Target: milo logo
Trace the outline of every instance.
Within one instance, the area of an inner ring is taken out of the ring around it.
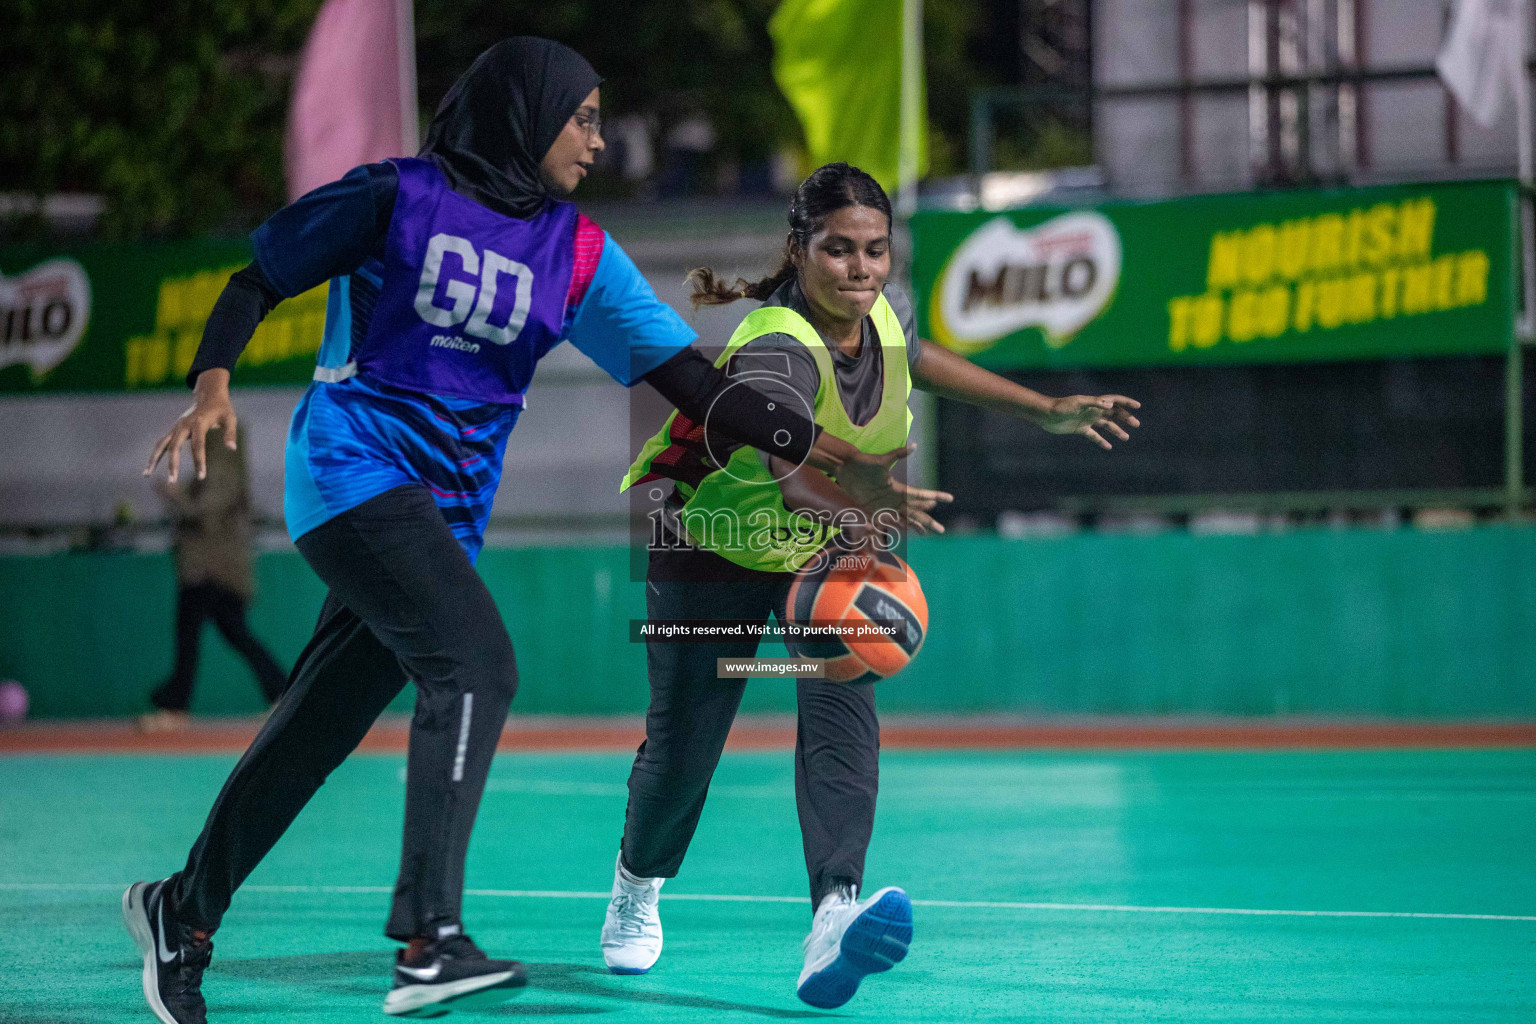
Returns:
[[[1120,239],[1112,223],[1099,213],[1088,211],[1063,214],[1027,230],[1018,228],[1004,215],[985,223],[958,247],[936,282],[930,323],[937,340],[958,351],[972,354],[990,347],[1001,338],[1027,328],[1039,328],[1047,345],[1058,349],[1105,310],[1119,283],[1122,253]]]
[[[0,277],[0,368],[15,364],[28,365],[34,377],[40,377],[57,366],[74,350],[83,336],[90,314],[91,295],[88,277],[79,263],[68,258],[54,258],[16,277]]]

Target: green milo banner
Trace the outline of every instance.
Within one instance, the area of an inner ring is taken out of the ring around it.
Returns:
[[[0,248],[0,394],[182,388],[209,313],[230,275],[251,260],[250,245],[244,240],[79,245],[62,251],[17,246]],[[327,289],[324,285],[282,303],[263,321],[239,363],[240,383],[301,383],[310,380],[324,325]]]
[[[913,282],[923,335],[992,368],[1053,368],[1298,362],[1507,352],[1516,317],[1516,265],[1513,255],[1517,194],[1514,183],[1500,181],[1197,197],[1166,202],[1111,203],[1084,209],[1027,208],[1003,213],[922,211],[915,217]]]

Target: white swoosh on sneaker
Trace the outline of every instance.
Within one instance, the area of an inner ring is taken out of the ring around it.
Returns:
[[[165,941],[164,900],[163,898],[159,908],[159,927],[156,934],[157,947],[159,959],[166,964],[175,961],[175,955],[166,946]]]
[[[413,968],[397,964],[396,970],[408,976],[424,982],[431,982],[438,977],[443,967],[439,962],[425,968]]]

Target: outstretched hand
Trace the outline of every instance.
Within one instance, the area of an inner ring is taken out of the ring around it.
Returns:
[[[150,477],[162,457],[169,455],[169,481],[173,483],[178,480],[182,444],[190,442],[197,480],[206,478],[206,437],[209,429],[223,428],[224,444],[232,451],[237,447],[237,418],[227,387],[229,372],[223,369],[210,369],[199,374],[194,391],[194,404],[179,416],[170,429],[153,448],[142,475]]]
[[[1131,410],[1140,409],[1140,402],[1121,395],[1089,396],[1078,395],[1055,399],[1040,421],[1042,428],[1056,434],[1080,434],[1105,449],[1111,449],[1113,445],[1098,431],[1103,430],[1122,440],[1129,440],[1130,436],[1126,429],[1141,426]]]
[[[888,508],[897,512],[903,523],[920,534],[943,533],[945,528],[929,514],[938,504],[952,502],[954,497],[947,492],[911,487],[893,477],[890,471],[892,464],[914,451],[917,445],[908,446],[877,454],[859,452],[845,461],[836,474],[838,484],[863,505],[872,509]]]

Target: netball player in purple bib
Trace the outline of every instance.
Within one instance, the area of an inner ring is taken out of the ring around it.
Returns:
[[[154,449],[146,473],[168,452],[172,480],[187,441],[201,477],[206,430],[220,424],[233,445],[235,416],[227,390],[230,371],[261,318],[278,302],[330,280],[328,317],[314,381],[294,413],[286,449],[285,518],[298,550],[330,589],[315,631],[268,720],[223,787],[183,869],[163,881],[134,884],[123,896],[124,921],[144,954],[144,997],[165,1024],[205,1021],[201,978],[231,896],[409,679],[418,689],[409,742],[403,852],[386,934],[402,942],[385,1013],[424,1016],[505,998],[526,982],[521,963],[488,958],[464,932],[460,918],[465,856],[475,813],[517,681],[512,644],[487,588],[473,568],[498,482],[503,453],[540,357],[567,339],[626,387],[643,380],[729,437],[827,468],[863,456],[748,389],[735,387],[691,346],[696,335],[651,290],[615,242],[565,200],[601,149],[598,76],[579,54],[547,40],[516,37],[487,50],[445,96],[419,157],[362,166],[275,214],[252,235],[256,260],[234,276],[216,304],[189,376],[196,402]]]

